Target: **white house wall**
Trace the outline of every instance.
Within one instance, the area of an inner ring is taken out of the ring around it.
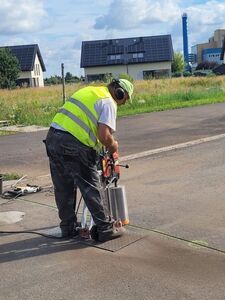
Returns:
[[[120,74],[128,72],[126,71],[126,66],[101,66],[99,67],[89,67],[84,69],[85,77],[88,75],[104,74],[111,73],[115,76],[115,77]]]
[[[32,77],[33,78],[35,79],[37,84],[36,85],[36,86],[41,87],[45,86],[44,85],[43,73],[39,59],[37,53],[35,59],[34,64],[34,68],[32,72],[31,71]]]
[[[171,73],[171,62],[167,61],[167,62],[150,63],[134,64],[127,65],[111,66],[90,67],[84,69],[85,77],[88,75],[104,74],[111,73],[114,77],[118,77],[121,74],[128,73],[133,79],[138,80],[142,80],[143,78],[143,71],[167,70],[168,70],[170,75]]]
[[[157,63],[137,64],[129,65],[128,72],[129,75],[136,80],[142,80],[143,78],[143,71],[148,71],[165,70],[169,70],[169,74],[171,75],[171,62],[161,62]]]
[[[31,71],[21,72],[19,76],[19,79],[29,79],[31,88],[32,87],[44,87],[43,71],[42,70],[41,65],[38,58],[38,55],[36,54],[34,65],[34,69]]]

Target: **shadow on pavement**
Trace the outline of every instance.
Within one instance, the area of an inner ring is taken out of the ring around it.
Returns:
[[[72,239],[68,239],[50,238],[42,236],[38,236],[33,238],[26,238],[26,235],[24,233],[18,234],[13,234],[6,233],[8,234],[2,234],[2,238],[7,237],[19,236],[19,240],[7,243],[0,245],[0,263],[8,262],[18,260],[44,255],[65,251],[72,250],[83,249],[90,246],[82,244],[80,240],[76,238]],[[46,229],[46,228],[41,228],[41,230]],[[48,227],[49,229],[53,227]],[[36,231],[38,230],[33,230]]]

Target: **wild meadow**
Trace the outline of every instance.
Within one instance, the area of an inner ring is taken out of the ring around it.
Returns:
[[[123,116],[135,114],[174,109],[221,102],[225,102],[225,76],[214,76],[212,77],[189,77],[177,78],[157,79],[138,81],[134,82],[134,91],[132,104],[126,105],[118,109],[118,116]],[[10,90],[0,90],[0,120],[10,120],[11,124],[35,125],[48,126],[56,112],[63,105],[62,94],[62,85],[50,86],[42,88],[25,88]],[[77,90],[85,85],[83,82],[78,84],[66,85],[66,98],[68,98]]]

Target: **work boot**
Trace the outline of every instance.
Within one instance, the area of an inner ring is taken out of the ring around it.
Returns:
[[[72,223],[72,224],[65,226],[60,226],[61,232],[61,237],[64,238],[73,238],[77,237],[79,233],[78,232],[76,229],[78,227],[77,223]]]
[[[123,235],[126,231],[126,229],[122,226],[121,222],[115,221],[114,221],[112,225],[113,226],[109,228],[104,230],[99,229],[98,232],[98,241],[103,242],[117,238]]]

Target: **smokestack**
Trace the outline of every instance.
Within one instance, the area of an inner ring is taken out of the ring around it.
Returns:
[[[182,18],[183,37],[183,53],[185,64],[185,68],[188,72],[189,70],[189,59],[188,55],[189,57],[188,48],[188,40],[187,23],[187,14],[185,13],[183,13]]]

